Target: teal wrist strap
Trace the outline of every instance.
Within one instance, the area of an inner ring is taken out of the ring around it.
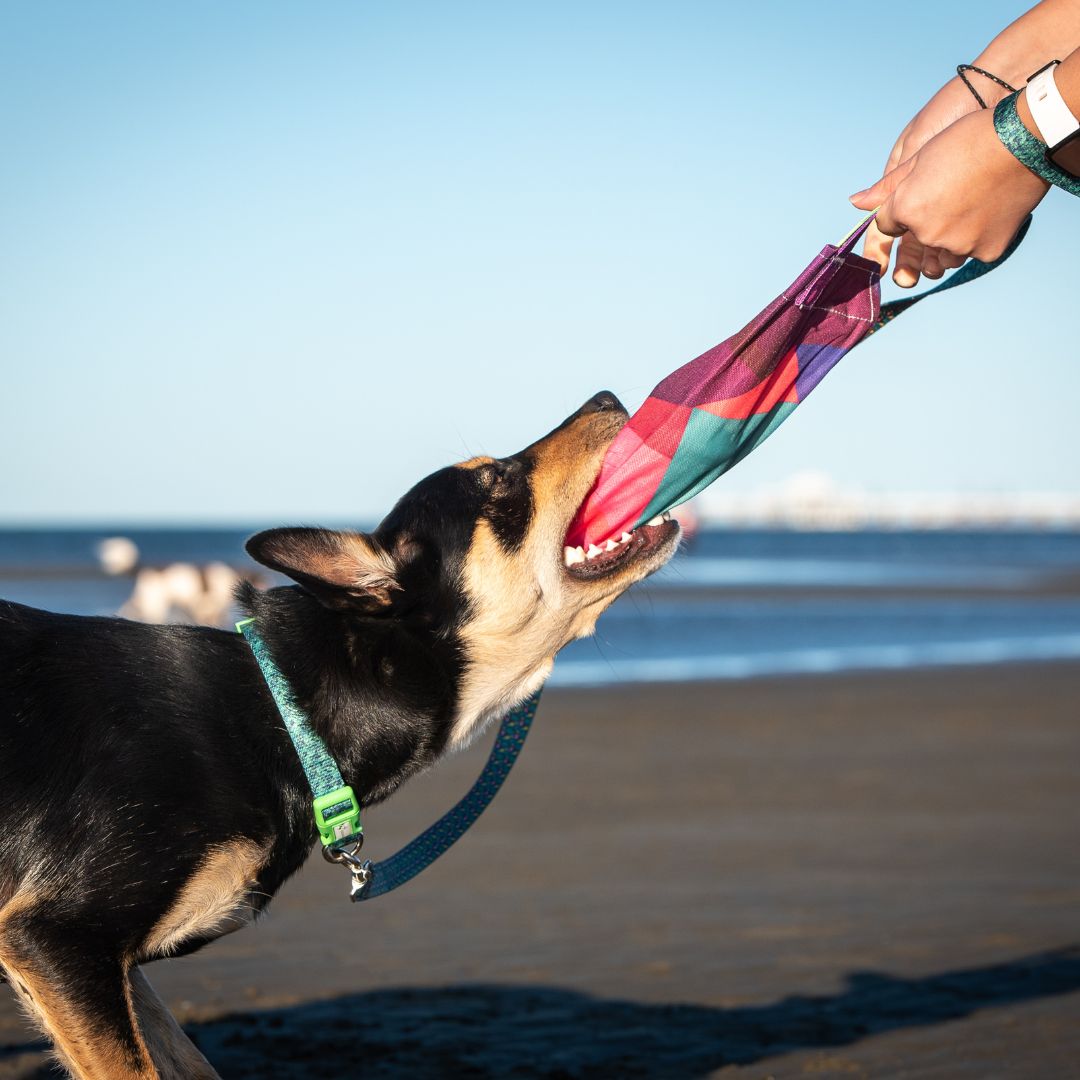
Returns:
[[[1020,162],[1046,182],[1059,187],[1073,195],[1080,196],[1080,179],[1064,172],[1046,158],[1047,144],[1030,132],[1018,115],[1016,101],[1020,90],[1000,101],[994,111],[994,126],[1000,141]]]
[[[350,844],[354,845],[363,838],[359,806],[351,787],[346,785],[323,740],[311,727],[304,712],[295,701],[287,680],[278,668],[256,628],[254,619],[247,619],[236,624],[237,630],[244,636],[258,664],[293,744],[313,794],[313,811],[322,844],[327,847]]]

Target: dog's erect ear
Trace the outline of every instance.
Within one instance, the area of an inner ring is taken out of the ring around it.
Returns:
[[[328,607],[377,613],[389,607],[395,591],[401,588],[396,578],[396,566],[390,555],[366,534],[300,527],[271,529],[257,534],[246,542],[246,550],[257,561],[292,578]]]

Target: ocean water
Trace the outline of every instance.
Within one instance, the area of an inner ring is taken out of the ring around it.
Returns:
[[[600,619],[595,637],[568,645],[556,664],[552,685],[595,686],[614,683],[728,679],[864,669],[890,669],[1080,658],[1080,533],[995,531],[806,533],[785,530],[703,531],[664,571],[626,595]],[[244,529],[105,529],[0,531],[0,596],[26,604],[80,614],[114,614],[130,592],[129,580],[105,577],[98,568],[95,545],[110,534],[133,538],[148,565],[217,560],[248,566],[243,551]]]

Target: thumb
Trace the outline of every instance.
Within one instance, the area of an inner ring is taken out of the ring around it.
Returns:
[[[890,171],[872,186],[849,197],[849,201],[857,208],[870,211],[880,206],[907,177],[910,173],[917,159],[917,155],[908,159]]]

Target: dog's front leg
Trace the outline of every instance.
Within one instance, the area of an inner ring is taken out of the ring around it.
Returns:
[[[220,1080],[218,1074],[185,1034],[171,1013],[154,991],[140,968],[132,968],[129,977],[132,1004],[137,1024],[146,1047],[161,1080]]]
[[[51,1037],[58,1057],[78,1080],[209,1080],[218,1076],[181,1031],[138,970],[121,959],[102,950],[101,943],[74,922],[51,916],[46,905],[21,904],[21,910],[4,912],[0,922],[0,964],[23,1004]]]

